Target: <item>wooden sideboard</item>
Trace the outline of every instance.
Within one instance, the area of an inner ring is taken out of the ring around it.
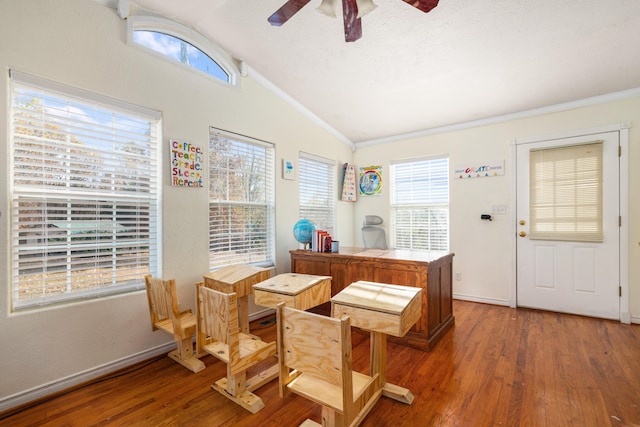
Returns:
[[[331,295],[335,295],[351,283],[362,280],[383,283],[418,287],[422,288],[422,314],[419,320],[403,338],[389,337],[390,341],[398,342],[425,351],[430,351],[453,325],[455,321],[452,305],[452,265],[453,253],[437,252],[423,252],[400,250],[388,250],[340,247],[340,253],[322,253],[305,250],[291,250],[291,269],[294,273],[332,276]],[[313,309],[326,315],[330,315],[330,303]]]

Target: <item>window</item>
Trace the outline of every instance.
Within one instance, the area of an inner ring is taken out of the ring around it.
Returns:
[[[15,309],[123,292],[144,287],[143,274],[156,274],[159,270],[158,241],[158,145],[159,113],[44,80],[27,74],[11,71],[11,152],[12,160],[11,183],[12,223],[11,238],[12,268],[12,302]]]
[[[335,162],[330,160],[302,152],[300,152],[299,159],[299,171],[298,175],[299,189],[299,216],[313,221],[319,228],[329,232],[333,236],[335,232],[334,225],[336,188],[336,181],[335,177],[336,173]]]
[[[127,19],[129,43],[144,47],[163,57],[181,64],[192,70],[196,70],[224,82],[234,85],[236,80],[237,70],[231,58],[224,52],[203,36],[186,27],[172,21],[155,17],[134,16]]]
[[[534,150],[530,151],[530,230],[529,237],[533,239],[598,242],[603,242],[602,198],[603,176],[603,145],[602,141],[581,145]]]
[[[398,249],[417,250],[448,251],[449,247],[449,164],[447,156],[426,159],[398,162],[391,165],[391,186],[394,247]]]
[[[210,268],[214,269],[224,266],[238,264],[258,264],[264,266],[273,266],[275,261],[274,191],[274,148],[272,144],[217,129],[211,127],[209,146],[210,183],[209,188],[209,214]]]

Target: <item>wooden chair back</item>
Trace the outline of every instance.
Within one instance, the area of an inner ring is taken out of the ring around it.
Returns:
[[[198,372],[206,368],[204,363],[198,359],[197,355],[194,351],[192,338],[196,332],[196,316],[189,310],[180,311],[175,279],[166,280],[145,275],[145,284],[152,330],[161,330],[172,335],[177,346],[176,350],[170,352],[168,356],[194,372]]]
[[[350,320],[347,316],[340,319],[320,315],[287,307],[281,302],[277,307],[277,337],[280,374],[280,396],[283,397],[291,392],[301,395],[323,406],[323,425],[336,425],[345,426],[358,425],[381,395],[381,390],[375,390],[376,379],[353,371],[352,366],[351,333]]]
[[[281,340],[277,342],[282,344],[282,363],[289,368],[311,375],[340,387],[350,384],[351,380],[348,374],[351,370],[351,335],[349,318],[335,319],[285,307],[280,312],[281,318],[277,318],[278,329],[281,333]],[[345,394],[349,394],[349,387],[345,387]]]
[[[145,275],[145,279],[152,330],[162,329],[174,335],[178,339],[184,339],[185,332],[181,324],[181,319],[179,303],[177,295],[175,279],[164,280],[159,278],[155,278],[150,275]]]
[[[239,356],[239,352],[236,348],[239,344],[239,336],[240,332],[237,311],[237,295],[234,293],[225,293],[209,288],[205,287],[202,283],[198,283],[197,289],[198,336],[199,346],[205,347],[207,344],[217,343],[218,347],[224,346],[231,347],[222,353],[219,351],[213,355],[226,362],[234,362],[228,355]]]

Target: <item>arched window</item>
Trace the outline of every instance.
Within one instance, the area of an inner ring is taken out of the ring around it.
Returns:
[[[231,57],[203,36],[192,30],[175,22],[161,18],[153,17],[132,16],[127,19],[128,31],[128,43],[148,49],[161,56],[170,60],[175,61],[192,70],[204,73],[228,84],[235,85],[238,71]]]

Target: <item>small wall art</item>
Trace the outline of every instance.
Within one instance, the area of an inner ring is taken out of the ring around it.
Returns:
[[[200,188],[204,186],[204,155],[200,146],[191,143],[172,139],[169,144],[170,150],[171,174],[171,186],[183,187]]]
[[[359,194],[365,196],[380,195],[382,188],[382,165],[372,165],[374,166],[362,167],[360,168],[359,179]]]
[[[343,166],[343,183],[341,199],[343,201],[347,201],[356,202],[356,180],[355,165],[346,163]]]
[[[295,166],[292,160],[288,160],[283,158],[282,161],[282,178],[288,180],[295,180]]]

